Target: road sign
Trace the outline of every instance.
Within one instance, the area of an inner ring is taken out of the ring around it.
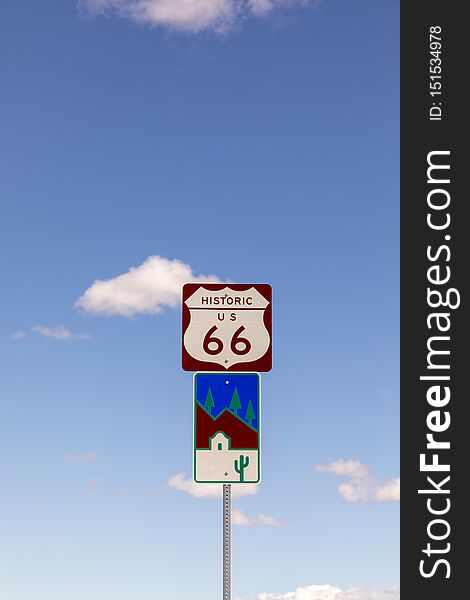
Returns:
[[[218,371],[270,371],[272,366],[272,346],[271,342],[272,320],[272,293],[271,286],[267,284],[198,284],[190,283],[183,286],[183,342],[182,365],[184,370],[191,371],[205,370]]]
[[[258,483],[260,479],[260,375],[256,373],[196,373],[194,377],[194,440],[193,475],[196,483]]]

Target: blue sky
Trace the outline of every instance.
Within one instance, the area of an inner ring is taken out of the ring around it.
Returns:
[[[209,276],[239,282],[267,282],[273,286],[273,371],[262,375],[263,436],[262,485],[234,501],[238,524],[233,531],[233,594],[247,600],[267,591],[281,595],[301,587],[326,584],[345,589],[368,585],[382,590],[398,584],[398,377],[398,152],[399,36],[397,0],[251,1],[203,0],[196,11],[193,2],[107,0],[23,2],[3,0],[0,9],[1,92],[0,97],[0,232],[3,311],[0,316],[0,595],[8,600],[148,600],[156,598],[210,600],[221,597],[221,501],[213,497],[196,497],[190,481],[192,453],[192,374],[181,371],[179,285],[186,278]],[[307,600],[323,600],[322,590],[313,590]],[[114,280],[104,288],[92,287],[96,280]]]

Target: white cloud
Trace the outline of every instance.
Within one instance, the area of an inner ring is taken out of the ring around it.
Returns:
[[[370,498],[371,491],[369,482],[367,482],[360,480],[350,480],[352,481],[341,483],[343,484],[338,485],[338,490],[340,494],[343,498],[349,502],[353,502],[366,501]]]
[[[8,336],[10,340],[16,341],[19,340],[26,338],[26,333],[22,331],[18,331]]]
[[[77,463],[92,463],[98,461],[98,455],[94,452],[88,452],[84,454],[72,453],[68,454],[67,458],[70,462]]]
[[[167,488],[176,489],[185,492],[194,497],[199,498],[222,498],[223,484],[201,484],[195,483],[193,479],[187,476],[184,471],[170,477],[167,483]],[[260,513],[254,518],[249,517],[243,511],[236,509],[232,509],[232,522],[234,525],[249,526],[259,525],[272,526],[285,526],[286,522],[266,514]],[[232,498],[238,498],[244,496],[256,494],[258,487],[256,484],[245,484],[243,485],[232,485],[231,490]]]
[[[327,464],[320,464],[315,467],[315,473],[331,473],[341,476],[345,476],[349,479],[339,484],[338,489],[339,493],[346,501],[353,502],[368,501],[372,500],[377,502],[390,501],[396,501],[400,500],[400,479],[397,478],[380,481],[373,476],[370,468],[356,460],[345,460],[341,459]]]
[[[222,484],[199,484],[194,482],[192,478],[187,477],[186,473],[182,472],[170,477],[167,483],[167,487],[185,492],[196,498],[221,498],[223,488]],[[232,496],[233,498],[256,494],[258,489],[257,484],[246,484],[242,485],[233,485],[231,489]]]
[[[285,522],[275,518],[271,516],[260,513],[255,518],[251,518],[246,515],[243,511],[235,509],[236,510],[232,510],[232,522],[234,525],[249,526],[259,525],[276,526],[276,527],[285,525]]]
[[[324,585],[312,585],[304,587],[300,587],[294,592],[288,592],[283,594],[262,592],[251,600],[399,600],[400,596],[400,589],[398,586],[383,590],[366,587],[360,587],[350,588],[344,591],[337,587],[328,584]],[[243,598],[238,597],[233,600],[243,600]]]
[[[60,326],[53,328],[42,326],[36,326],[32,327],[32,331],[42,336],[51,338],[56,339],[61,341],[78,340],[87,340],[91,339],[90,334],[86,333],[73,333],[62,325],[58,325]]]
[[[140,266],[131,268],[125,273],[107,280],[96,280],[75,303],[76,307],[94,314],[131,316],[139,313],[156,314],[161,313],[165,307],[175,308],[180,305],[182,285],[189,282],[219,282],[219,278],[213,275],[194,275],[190,266],[177,259],[170,260],[160,256],[149,256]]]
[[[96,15],[114,15],[132,20],[139,23],[166,27],[172,30],[191,32],[197,32],[205,30],[212,30],[218,32],[225,32],[236,24],[241,23],[251,16],[263,16],[275,10],[292,9],[316,4],[319,0],[79,0],[79,6],[86,9],[90,13]]]
[[[400,498],[400,478],[395,478],[387,481],[382,485],[376,486],[373,492],[373,499],[377,501],[398,501]]]

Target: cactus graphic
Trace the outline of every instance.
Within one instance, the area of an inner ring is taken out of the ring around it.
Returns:
[[[244,482],[244,471],[247,466],[248,468],[249,462],[249,457],[247,456],[240,455],[239,460],[235,459],[234,463],[235,469],[236,472],[239,473],[240,477],[240,482]]]

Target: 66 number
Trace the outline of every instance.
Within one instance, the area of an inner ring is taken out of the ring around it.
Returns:
[[[231,339],[230,344],[231,351],[238,356],[242,356],[248,353],[251,349],[251,344],[249,340],[240,335],[246,328],[242,326],[236,330]],[[223,341],[212,334],[217,330],[217,326],[214,325],[206,334],[203,341],[203,348],[206,353],[213,356],[221,353],[224,347]],[[215,344],[216,348],[210,348],[208,344]],[[241,349],[237,348],[237,345],[243,345]]]

